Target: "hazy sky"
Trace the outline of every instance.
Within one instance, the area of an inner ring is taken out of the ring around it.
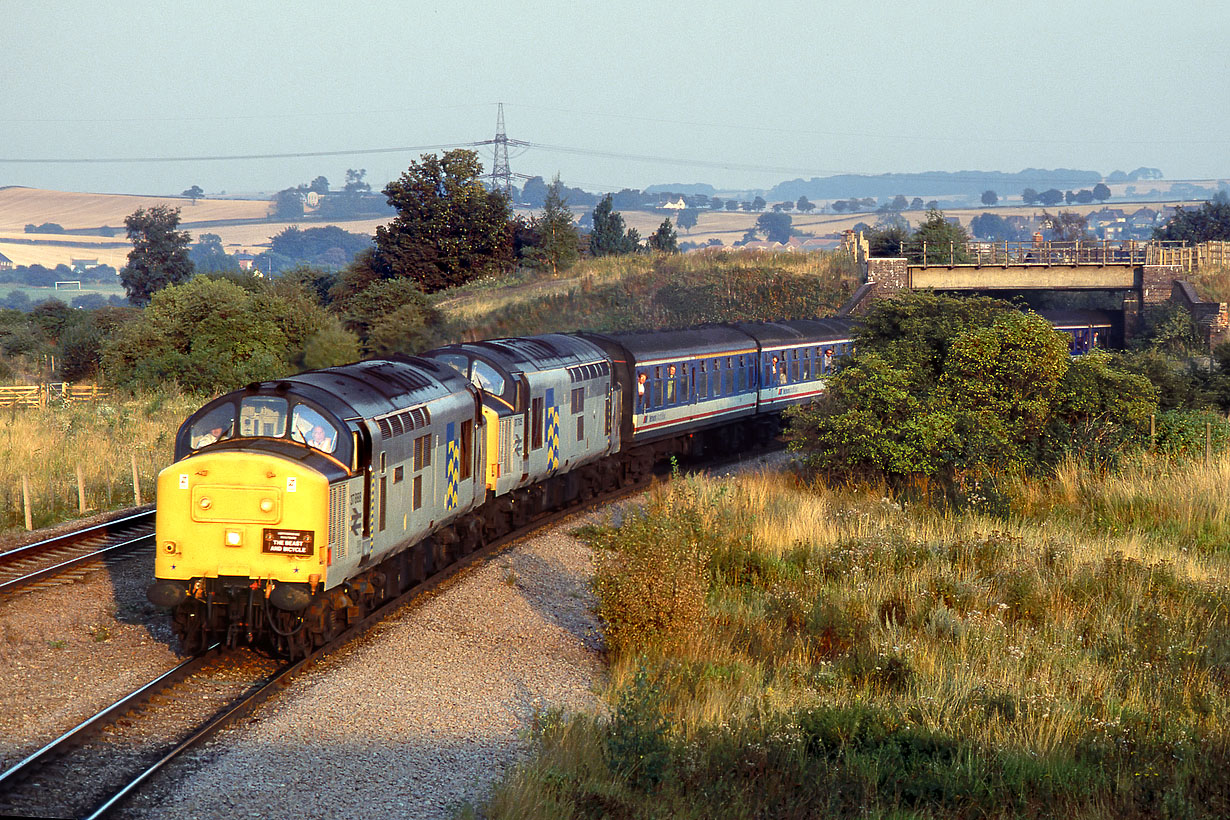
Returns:
[[[1224,0],[1212,2],[772,2],[446,2],[220,2],[200,3],[1,0],[0,57],[5,75],[0,105],[0,184],[108,192],[177,193],[196,183],[210,193],[273,191],[323,175],[340,188],[347,168],[365,168],[375,189],[396,176],[424,151],[492,138],[502,100],[509,138],[548,147],[514,148],[511,169],[594,190],[702,180],[726,189],[766,188],[783,179],[834,174],[1070,167],[1102,171],[1158,166],[1171,180],[1230,177],[1230,12]],[[13,162],[23,160],[166,158],[337,152],[392,148],[412,150],[313,157],[152,162]],[[490,147],[478,149],[489,168]]]

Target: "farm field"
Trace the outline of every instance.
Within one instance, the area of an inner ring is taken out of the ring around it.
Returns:
[[[118,296],[126,299],[126,292],[118,280],[113,284],[105,284],[97,282],[82,282],[80,290],[76,286],[56,288],[52,287],[34,287],[12,283],[0,283],[0,294],[7,295],[14,291],[22,292],[26,295],[32,305],[53,298],[58,299],[69,305],[75,297],[90,294],[98,294],[105,297]]]
[[[17,265],[72,265],[74,259],[95,259],[100,263],[122,268],[130,249],[122,230],[124,218],[136,210],[162,204],[180,208],[184,226],[194,239],[207,232],[219,235],[227,252],[258,254],[267,249],[272,237],[293,226],[304,228],[335,225],[353,233],[372,235],[387,219],[317,221],[312,219],[252,223],[265,217],[269,209],[268,200],[202,199],[195,204],[183,198],[64,192],[12,187],[0,189],[0,252]],[[703,210],[698,210],[698,224],[690,230],[678,230],[679,241],[704,245],[713,240],[732,246],[757,220],[759,213]],[[835,237],[859,223],[875,224],[878,214],[790,213],[794,229],[819,237]],[[652,234],[666,217],[676,218],[676,212],[663,210],[622,210],[626,225],[639,231],[642,237]],[[946,215],[957,218],[965,225],[987,209],[1002,216],[1041,214],[1043,207],[1005,205],[993,208],[965,208],[945,210]],[[54,222],[69,230],[97,229],[108,225],[116,230],[116,235],[86,234],[25,234],[24,225]],[[1134,210],[1144,204],[1111,200],[1104,204],[1061,206],[1054,208],[1085,214],[1107,206]],[[915,226],[925,218],[925,210],[903,211],[900,215]],[[1198,201],[1146,204],[1156,209],[1165,204],[1199,205]],[[516,209],[515,214],[529,219],[534,213],[527,209]],[[590,209],[576,206],[572,211],[578,219]]]

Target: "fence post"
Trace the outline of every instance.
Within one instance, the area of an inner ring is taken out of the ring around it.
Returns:
[[[25,526],[28,532],[33,529],[32,522],[32,513],[30,496],[28,478],[24,473],[22,476],[22,485],[24,516]]]
[[[955,264],[955,242],[952,240],[950,240],[950,267]]]
[[[81,465],[77,463],[76,468],[76,473],[79,508],[79,514],[84,515],[86,509],[85,494],[83,478],[83,471]]]
[[[131,460],[132,476],[134,492],[134,502],[136,506],[140,506],[142,502],[136,454],[135,452],[131,454]]]

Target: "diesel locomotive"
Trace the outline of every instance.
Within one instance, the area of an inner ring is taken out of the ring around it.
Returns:
[[[815,399],[853,344],[852,319],[831,319],[727,324],[659,332],[554,334],[451,345],[417,356],[365,361],[250,385],[207,403],[185,421],[177,434],[174,463],[158,475],[155,580],[147,592],[152,603],[173,610],[174,630],[189,653],[215,642],[257,645],[284,656],[303,656],[379,606],[535,516],[641,480],[664,458],[739,450],[777,435],[784,407]],[[1108,328],[1094,315],[1072,315],[1056,326],[1071,337],[1074,355],[1087,351]]]

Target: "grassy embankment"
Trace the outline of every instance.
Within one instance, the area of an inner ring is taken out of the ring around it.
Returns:
[[[688,326],[705,322],[829,316],[857,286],[856,269],[847,255],[835,252],[805,254],[742,252],[695,255],[607,257],[582,261],[561,278],[529,278],[480,282],[443,294],[437,303],[451,322],[446,334],[452,339],[476,339],[581,329],[606,331]]]
[[[619,527],[588,532],[598,554],[597,592],[611,656],[607,717],[543,715],[536,730],[537,754],[498,787],[487,810],[490,817],[1224,817],[1230,814],[1230,707],[1230,515],[1224,503],[1230,456],[1211,466],[1145,457],[1113,476],[1099,478],[1068,464],[1054,478],[1020,478],[1008,486],[1015,513],[1007,520],[890,502],[876,490],[831,490],[786,476],[686,478],[652,494],[643,511]]]
[[[88,513],[129,506],[134,502],[131,459],[136,454],[143,502],[153,501],[156,473],[172,461],[175,432],[183,419],[200,404],[199,400],[169,391],[165,396],[118,399],[50,408],[0,408],[0,538],[24,528],[21,475],[28,476],[35,528],[78,517],[77,466],[82,468]]]

